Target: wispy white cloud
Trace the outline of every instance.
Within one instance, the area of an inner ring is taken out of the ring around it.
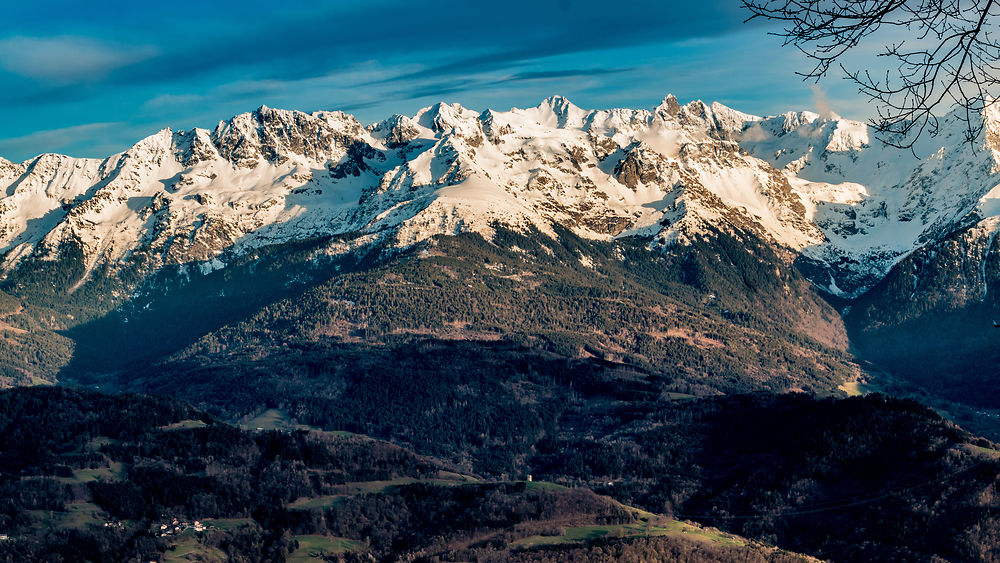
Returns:
[[[0,67],[12,73],[34,79],[66,83],[99,81],[116,69],[150,58],[156,54],[156,49],[148,46],[136,46],[122,47],[99,42],[93,39],[79,36],[39,37],[16,36],[0,40]]]
[[[827,119],[836,119],[840,117],[838,114],[833,111],[829,100],[825,91],[818,84],[814,84],[810,86],[813,96],[813,102],[817,111],[822,118]]]
[[[743,132],[740,138],[741,141],[748,142],[759,142],[767,140],[771,136],[758,124],[754,124]]]
[[[160,94],[146,101],[142,106],[146,109],[158,109],[173,106],[180,106],[197,103],[205,99],[205,95],[195,94]]]

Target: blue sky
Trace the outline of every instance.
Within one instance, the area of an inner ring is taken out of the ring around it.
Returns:
[[[562,94],[584,108],[653,107],[669,92],[682,100],[718,101],[749,113],[766,114],[827,104],[846,117],[866,118],[866,106],[849,85],[833,76],[822,83],[822,91],[794,76],[807,65],[797,50],[782,47],[764,23],[743,23],[746,16],[735,0],[674,1],[508,0],[503,2],[316,0],[285,4],[259,0],[155,3],[35,0],[8,4],[0,37],[0,156],[19,162],[44,151],[102,158],[161,128],[214,127],[218,121],[263,105],[308,111],[342,108],[367,123],[395,113],[409,114],[438,101],[457,102],[477,110],[533,106],[549,95]]]

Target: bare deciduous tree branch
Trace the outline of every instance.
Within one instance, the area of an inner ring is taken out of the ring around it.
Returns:
[[[944,112],[958,109],[966,124],[966,140],[973,143],[982,132],[982,122],[978,117],[987,103],[1000,94],[1000,45],[997,24],[1000,13],[1000,0],[741,0],[752,15],[748,19],[764,18],[782,23],[784,44],[796,47],[812,61],[813,67],[800,75],[808,79],[821,79],[835,65],[866,95],[877,104],[877,116],[871,122],[886,143],[911,148],[922,133],[936,134],[940,126],[939,118]],[[846,55],[880,30],[905,39],[883,45],[877,56],[890,61],[884,76],[869,69],[852,69],[843,64]]]

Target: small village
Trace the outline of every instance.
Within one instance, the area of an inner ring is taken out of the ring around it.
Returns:
[[[165,537],[176,536],[188,531],[202,532],[216,528],[211,525],[206,525],[198,520],[191,522],[181,520],[174,518],[171,522],[160,524],[159,529],[159,537]]]

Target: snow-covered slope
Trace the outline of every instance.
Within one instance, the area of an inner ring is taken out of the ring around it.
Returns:
[[[824,243],[801,249],[802,261],[812,266],[813,281],[835,294],[856,295],[880,280],[892,265],[917,248],[945,236],[961,226],[982,219],[983,201],[999,181],[996,135],[1000,125],[995,105],[984,116],[987,142],[973,146],[964,141],[964,124],[953,117],[944,118],[940,135],[921,138],[912,152],[899,150],[870,139],[866,125],[848,120],[824,120],[809,112],[787,114],[766,119],[747,128],[740,146],[782,170],[806,207],[806,218],[824,232]]]
[[[652,245],[682,244],[713,229],[748,231],[794,252],[814,282],[836,294],[854,296],[869,287],[905,254],[961,225],[1000,212],[997,198],[996,114],[987,112],[987,148],[964,145],[959,130],[922,140],[917,152],[925,159],[873,143],[864,124],[802,112],[763,119],[699,100],[682,106],[670,95],[654,110],[582,110],[558,95],[533,108],[478,113],[457,105],[437,104],[410,117],[396,116],[367,127],[342,112],[306,113],[262,108],[219,123],[215,130],[162,131],[103,161],[46,154],[18,165],[0,159],[0,251],[6,271],[30,260],[52,260],[71,245],[81,250],[88,272],[98,265],[139,265],[147,273],[165,265],[192,263],[209,271],[258,246],[322,235],[360,233],[354,244],[412,245],[433,235],[470,231],[489,234],[497,223],[553,235],[555,222],[586,238],[646,236]]]

